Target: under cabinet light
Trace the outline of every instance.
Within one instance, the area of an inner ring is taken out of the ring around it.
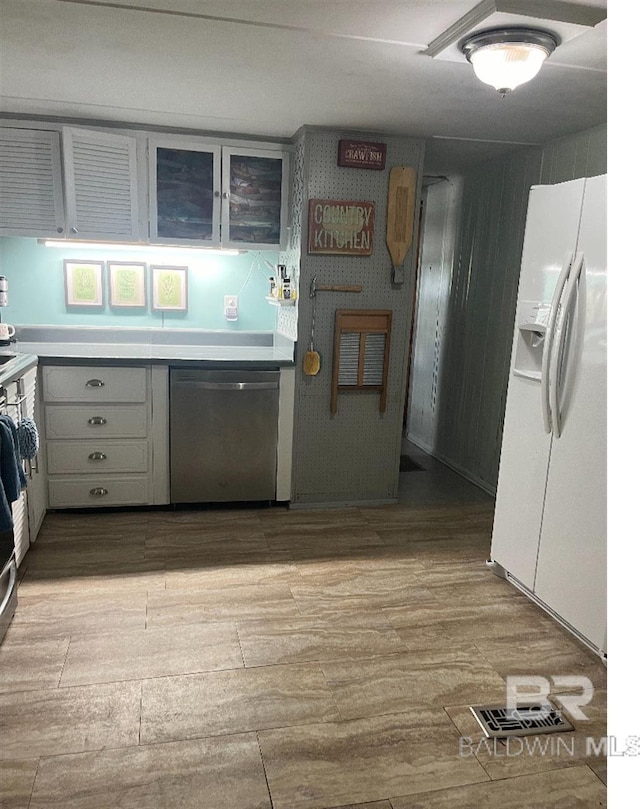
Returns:
[[[136,251],[177,250],[188,250],[210,255],[238,255],[247,251],[238,249],[208,248],[184,245],[124,243],[116,242],[112,243],[86,242],[59,239],[51,240],[43,240],[39,239],[38,243],[48,247],[63,248],[67,249],[72,248],[110,250]]]

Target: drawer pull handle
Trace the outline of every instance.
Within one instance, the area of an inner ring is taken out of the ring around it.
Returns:
[[[103,380],[97,379],[91,379],[86,382],[86,387],[95,388],[101,387],[105,386],[105,382]]]
[[[88,459],[94,461],[102,461],[107,459],[107,455],[101,452],[94,452],[90,454],[89,453]]]
[[[91,425],[103,425],[107,423],[107,422],[106,418],[96,416],[89,419],[88,420],[88,424]]]
[[[104,496],[108,494],[108,490],[105,488],[101,487],[97,487],[90,490],[90,494],[96,496]]]

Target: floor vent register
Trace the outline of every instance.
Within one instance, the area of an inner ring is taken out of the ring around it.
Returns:
[[[570,731],[574,730],[573,726],[563,715],[554,704],[548,701],[532,703],[521,703],[516,707],[509,707],[501,705],[470,706],[470,709],[487,737],[499,739],[518,736],[543,734]]]

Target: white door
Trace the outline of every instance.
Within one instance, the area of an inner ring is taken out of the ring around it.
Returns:
[[[221,147],[207,138],[149,137],[149,196],[150,238],[153,243],[214,247],[220,246],[220,200]]]
[[[43,238],[48,237],[60,237],[64,232],[65,223],[62,186],[62,175],[60,149],[60,138],[58,132],[1,127],[0,132],[0,235]]]
[[[28,550],[30,545],[27,500],[27,492],[23,489],[18,499],[11,504],[11,508],[13,519],[13,528],[16,564],[19,566]],[[14,381],[6,385],[4,389],[6,404],[2,410],[16,422],[20,420],[23,390],[21,381]]]
[[[117,134],[63,127],[63,156],[68,238],[83,240],[106,239],[136,241],[139,237],[137,172],[136,163],[136,141],[134,137]]]
[[[286,152],[261,149],[245,149],[237,147],[222,147],[222,191],[221,228],[222,246],[229,248],[246,248],[264,250],[286,249],[288,188],[289,182],[289,156]]]
[[[29,538],[31,544],[35,542],[46,513],[46,483],[43,447],[44,435],[42,409],[38,394],[38,381],[37,368],[33,368],[26,373],[24,379],[24,391],[27,417],[35,419],[39,435],[39,451],[36,457],[26,462],[28,469],[28,496]]]
[[[491,557],[529,589],[533,590],[551,439],[543,427],[540,372],[535,367],[536,358],[531,355],[522,341],[529,338],[531,332],[521,332],[518,326],[527,321],[532,307],[539,303],[550,304],[563,263],[576,249],[584,179],[552,186],[534,186],[530,192],[523,250],[509,384],[507,398],[492,541]]]
[[[600,649],[604,648],[606,616],[606,240],[606,175],[587,180],[577,252],[584,255],[584,264],[568,320],[558,393],[559,435],[553,438],[534,592],[565,620]]]

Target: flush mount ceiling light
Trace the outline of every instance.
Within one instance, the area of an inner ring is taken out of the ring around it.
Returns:
[[[517,87],[531,80],[536,76],[545,60],[555,49],[559,43],[555,36],[545,31],[528,28],[501,28],[479,32],[467,38],[461,43],[460,48],[473,67],[476,75],[481,81],[492,86],[503,96]]]

